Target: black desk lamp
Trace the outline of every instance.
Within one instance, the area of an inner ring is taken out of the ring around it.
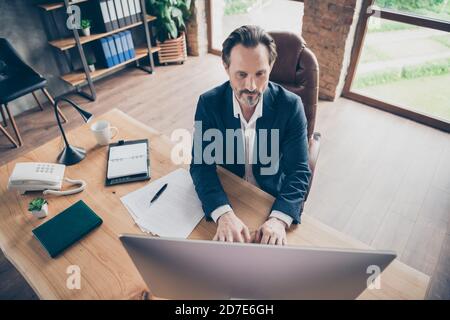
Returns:
[[[58,110],[58,105],[60,101],[64,101],[68,103],[74,107],[80,114],[86,123],[90,121],[93,117],[92,114],[84,110],[76,104],[70,100],[65,98],[59,98],[55,100],[54,106],[54,110],[59,128],[60,128],[65,143],[65,147],[59,155],[57,159],[59,163],[69,166],[77,163],[84,159],[86,155],[86,151],[81,148],[72,146],[69,144],[61,123],[61,121]]]

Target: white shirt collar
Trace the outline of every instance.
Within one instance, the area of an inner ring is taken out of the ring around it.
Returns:
[[[247,122],[243,116],[241,108],[237,99],[233,91],[232,90],[233,100],[233,111],[234,117],[238,118],[240,116],[241,121]],[[262,117],[263,111],[263,95],[261,95],[261,96],[256,107],[255,111],[250,119],[248,123],[250,123],[261,117]]]

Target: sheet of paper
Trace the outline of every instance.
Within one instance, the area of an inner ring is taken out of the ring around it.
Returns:
[[[130,213],[136,223],[142,231],[166,237],[187,238],[203,217],[203,212],[200,201],[197,195],[190,175],[188,171],[184,169],[178,169],[157,180],[156,180],[142,188],[123,196],[121,200]],[[150,204],[150,201],[157,192],[166,182],[168,185],[166,189],[157,200]]]
[[[135,144],[124,145],[113,147],[110,149],[108,165],[108,170],[107,175],[108,179],[112,179],[131,175],[147,173],[148,169],[147,160],[148,155],[147,152],[147,143],[137,143]]]

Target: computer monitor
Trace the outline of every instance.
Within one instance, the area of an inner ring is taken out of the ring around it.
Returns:
[[[367,288],[368,280],[375,270],[383,271],[395,258],[396,254],[390,251],[331,249],[290,246],[279,246],[245,243],[237,243],[152,237],[144,235],[135,235],[125,234],[120,236],[121,241],[147,285],[152,295],[162,298],[173,299],[228,299],[232,298],[245,299],[355,299]]]

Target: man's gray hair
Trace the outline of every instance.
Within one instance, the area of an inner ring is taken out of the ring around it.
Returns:
[[[271,65],[276,60],[277,54],[276,49],[276,45],[273,39],[265,30],[258,26],[252,25],[244,25],[234,30],[223,43],[222,48],[222,59],[227,68],[230,66],[230,56],[232,48],[237,45],[240,44],[247,48],[253,48],[261,44],[265,45],[267,47],[269,54],[269,64]]]

